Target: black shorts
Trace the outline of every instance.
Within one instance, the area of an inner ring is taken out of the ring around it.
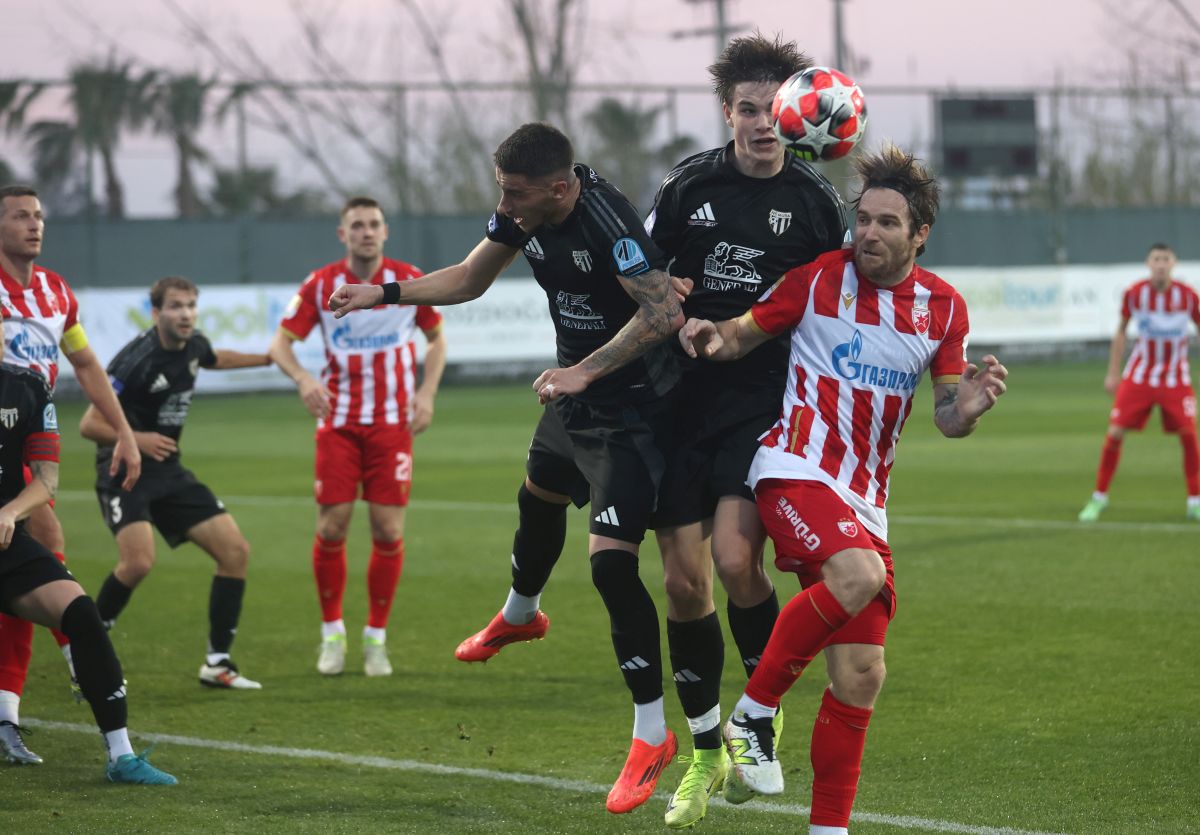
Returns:
[[[770,383],[746,386],[722,385],[727,379],[704,373],[692,372],[684,375],[670,444],[667,448],[667,467],[660,490],[653,526],[658,529],[695,523],[712,517],[721,496],[737,496],[754,503],[754,492],[745,484],[750,465],[759,447],[759,438],[776,423],[781,409],[782,386]]]
[[[587,405],[567,396],[546,405],[530,446],[526,469],[531,482],[545,490],[569,496],[578,508],[591,503],[593,513],[589,527],[591,533],[634,543],[642,542],[654,510],[657,493],[666,463],[660,448],[669,429],[674,395],[673,391],[662,398],[645,404],[617,406]]]
[[[39,587],[58,580],[75,580],[67,568],[47,549],[28,534],[23,524],[16,528],[9,548],[0,551],[0,612],[13,615],[11,604],[16,599]]]
[[[119,480],[109,477],[106,462],[98,462],[96,490],[102,516],[114,535],[126,525],[136,522],[150,522],[173,549],[187,541],[187,532],[196,525],[227,511],[221,501],[188,470],[178,463],[158,465],[144,471],[131,492],[121,489]]]

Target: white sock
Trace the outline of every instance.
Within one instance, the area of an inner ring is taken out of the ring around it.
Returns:
[[[19,725],[19,711],[20,697],[15,693],[10,691],[0,690],[0,721],[8,721],[15,725]]]
[[[366,626],[363,630],[363,639],[371,639],[380,643],[386,643],[386,628],[377,628]]]
[[[108,732],[103,734],[108,751],[110,762],[116,762],[119,757],[125,754],[133,754],[133,750],[128,736],[127,729],[123,727],[114,731]]]
[[[696,735],[713,729],[719,726],[721,714],[719,704],[699,717],[687,719],[691,734]]]
[[[809,835],[848,835],[848,829],[844,827],[838,827],[818,825],[810,825]]]
[[[1200,496],[1191,496],[1190,494],[1187,498],[1187,507],[1189,508],[1193,507],[1200,506]]]
[[[60,648],[68,666],[70,677],[74,680],[76,677],[75,669],[73,663],[73,658],[70,644],[68,643]]]
[[[747,695],[743,694],[735,706],[734,714],[742,713],[749,718],[755,719],[768,718],[773,718],[777,712],[775,708],[769,707],[758,702]]]
[[[223,661],[226,661],[230,659],[230,654],[228,653],[211,652],[206,654],[205,661],[206,665],[211,667],[217,665]]]
[[[508,597],[501,611],[502,616],[506,622],[515,625],[521,625],[530,623],[536,615],[539,609],[541,595],[527,596],[519,594],[514,590],[510,589]]]
[[[634,704],[635,714],[634,719],[633,738],[639,739],[653,746],[661,745],[666,739],[666,730],[663,696],[654,701],[644,704]]]
[[[346,636],[346,629],[343,619],[329,622],[323,622],[321,628],[321,633],[323,640],[334,635]]]
[[[1097,492],[1093,492],[1092,496],[1093,500],[1098,501],[1103,503],[1107,503],[1108,498],[1106,493]]]

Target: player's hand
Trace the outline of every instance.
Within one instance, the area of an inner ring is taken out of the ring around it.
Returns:
[[[412,413],[410,421],[411,432],[415,435],[424,431],[431,425],[434,409],[434,397],[418,391],[414,396]]]
[[[325,385],[315,378],[306,374],[298,382],[299,395],[305,406],[312,416],[318,419],[324,419],[329,413],[331,409],[332,394]]]
[[[538,394],[539,402],[543,405],[565,395],[576,395],[585,391],[590,382],[586,374],[576,365],[569,368],[560,368],[545,370],[534,382],[532,388]]]
[[[157,461],[164,461],[171,455],[178,451],[178,446],[175,440],[167,436],[153,432],[135,432],[134,436],[137,446],[141,453]]]
[[[981,359],[982,368],[973,364],[968,365],[961,378],[957,388],[957,407],[961,416],[969,423],[977,419],[994,406],[1000,396],[1006,392],[1007,388],[1005,381],[1009,371],[990,353]]]
[[[670,282],[672,290],[675,292],[678,302],[681,304],[686,300],[694,288],[694,283],[692,279],[683,277],[671,276]]]
[[[15,531],[17,519],[15,515],[6,509],[0,510],[0,550],[7,549],[10,545]]]
[[[714,323],[704,319],[688,319],[680,330],[678,336],[681,344],[688,356],[695,358],[699,356],[710,357],[724,345],[724,341]]]
[[[119,434],[113,450],[112,461],[109,468],[109,475],[114,478],[123,465],[125,470],[125,476],[122,482],[122,489],[128,491],[132,489],[140,477],[142,461],[136,440],[132,433]]]
[[[382,301],[383,289],[381,285],[343,284],[332,293],[328,300],[329,309],[334,313],[335,318],[340,318],[354,310],[374,307]]]
[[[1120,372],[1110,372],[1105,375],[1104,386],[1105,390],[1110,394],[1115,394],[1120,382]]]

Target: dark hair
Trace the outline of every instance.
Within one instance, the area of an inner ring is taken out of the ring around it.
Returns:
[[[373,208],[378,209],[382,212],[382,208],[377,200],[368,196],[358,195],[349,198],[342,207],[339,217],[342,218],[351,210],[357,208]]]
[[[531,177],[541,177],[559,174],[569,171],[574,162],[574,151],[570,139],[555,127],[545,123],[528,123],[521,126],[501,143],[494,153],[494,165],[501,171],[507,174]]]
[[[0,187],[0,216],[4,213],[5,209],[4,200],[10,197],[22,197],[26,196],[37,197],[38,195],[37,191],[30,186],[18,184],[13,184]]]
[[[168,276],[158,280],[150,289],[150,299],[152,307],[156,309],[161,309],[168,290],[174,289],[192,293],[198,296],[200,290],[191,280],[178,276]]]
[[[754,35],[736,38],[730,41],[715,63],[708,67],[715,93],[723,104],[731,105],[735,86],[740,83],[772,82],[780,85],[794,74],[813,65],[812,59],[801,51],[794,42],[784,42],[778,33],[772,41],[758,31]]]
[[[1149,248],[1148,255],[1156,250],[1163,250],[1174,254],[1173,248],[1168,244],[1164,242],[1155,242]]]
[[[855,168],[862,180],[861,189],[853,204],[857,210],[863,193],[872,188],[891,189],[901,194],[907,203],[913,224],[909,237],[914,236],[921,225],[934,225],[939,206],[940,187],[925,167],[911,154],[889,144],[875,154],[859,156],[855,162]],[[922,243],[915,254],[920,255],[926,250]]]

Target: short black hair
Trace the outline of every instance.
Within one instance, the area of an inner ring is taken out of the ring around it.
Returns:
[[[0,187],[0,215],[4,214],[5,208],[4,199],[11,197],[23,197],[25,196],[38,197],[38,192],[30,186],[19,184],[12,184]]]
[[[371,197],[363,195],[357,195],[349,198],[342,207],[339,217],[343,219],[348,211],[357,208],[373,208],[378,209],[382,212],[382,208],[379,202],[375,199]]]
[[[168,290],[174,289],[192,293],[198,296],[200,290],[193,282],[186,278],[179,276],[169,276],[158,280],[151,288],[149,292],[152,308],[161,310]]]
[[[934,225],[940,202],[940,187],[925,167],[912,155],[889,143],[876,154],[858,156],[855,162],[855,168],[862,181],[860,193],[853,203],[856,209],[863,193],[872,188],[882,188],[894,190],[903,196],[908,206],[913,224],[909,237],[914,236],[921,225]],[[920,255],[926,250],[922,243],[915,254]]]
[[[1164,242],[1154,242],[1149,248],[1148,255],[1156,250],[1163,250],[1174,254],[1173,248],[1168,244]]]
[[[784,42],[780,33],[771,40],[759,32],[753,35],[736,38],[730,41],[715,63],[708,67],[715,93],[723,104],[731,105],[735,87],[740,83],[770,82],[776,84],[781,84],[793,75],[814,65],[812,59],[800,50],[794,41]]]
[[[570,170],[574,162],[574,151],[570,139],[558,129],[546,123],[535,122],[522,125],[499,145],[494,154],[494,165],[501,171],[507,174],[531,177],[542,177],[564,173]]]

